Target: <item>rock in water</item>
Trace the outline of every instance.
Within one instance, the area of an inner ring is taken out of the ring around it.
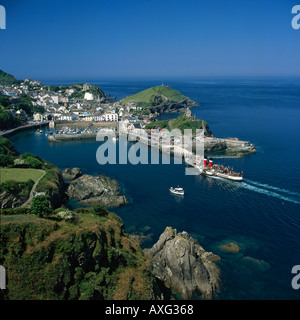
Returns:
[[[167,227],[160,237],[157,243],[150,249],[144,249],[145,253],[152,259],[152,272],[154,276],[163,282],[165,286],[179,293],[183,299],[191,299],[194,293],[201,293],[202,299],[211,299],[213,295],[219,287],[219,280],[220,270],[214,262],[220,260],[220,257],[210,252],[206,252],[187,232],[177,233],[176,229],[172,229],[171,227]]]
[[[81,176],[81,172],[80,168],[67,168],[63,170],[62,175],[64,179],[69,180],[73,180]]]
[[[122,205],[126,203],[126,197],[120,195],[119,191],[119,187],[117,181],[116,181],[104,176],[92,176],[86,174],[76,179],[71,181],[68,187],[67,192],[69,198],[75,198],[84,205],[88,205],[101,204],[106,206],[113,207]]]
[[[230,242],[231,243],[227,243],[219,246],[220,249],[224,251],[235,253],[236,253],[240,252],[240,248],[236,243]]]

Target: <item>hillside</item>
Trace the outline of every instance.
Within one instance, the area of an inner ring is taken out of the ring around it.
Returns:
[[[45,174],[38,183],[35,192],[44,192],[49,199],[53,207],[59,207],[64,201],[64,182],[60,171],[57,167],[35,155],[28,153],[20,154],[15,150],[14,146],[10,140],[0,136],[0,208],[9,208],[18,207],[24,204],[28,197],[34,182],[41,176],[41,172],[45,172]]]
[[[183,95],[169,86],[165,86],[161,85],[161,86],[152,87],[137,93],[133,95],[128,96],[118,102],[125,106],[130,102],[134,102],[140,107],[149,109],[153,112],[167,112],[178,111],[178,109],[184,109],[190,107],[198,106],[198,104],[187,97]]]
[[[9,85],[18,84],[19,82],[20,81],[16,80],[14,76],[5,72],[1,70],[0,71],[0,85]]]
[[[152,299],[152,277],[150,273],[150,259],[145,256],[138,244],[131,240],[125,232],[121,219],[114,214],[104,210],[96,212],[92,209],[79,209],[75,212],[71,212],[65,209],[60,209],[47,218],[40,218],[32,214],[23,214],[1,215],[1,233],[0,264],[6,268],[7,276],[7,290],[1,290],[0,299],[19,300],[75,300],[114,299],[118,300],[135,299]]]

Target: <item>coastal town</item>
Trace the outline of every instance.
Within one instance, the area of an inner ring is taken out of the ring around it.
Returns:
[[[4,106],[0,111],[0,136],[7,136],[20,130],[36,128],[40,133],[43,126],[49,126],[48,141],[52,142],[90,138],[95,139],[99,131],[106,133],[110,129],[117,135],[121,132],[138,134],[146,132],[147,136],[145,143],[150,144],[159,135],[162,139],[162,144],[165,138],[172,147],[177,138],[171,131],[178,128],[181,133],[187,128],[191,128],[193,132],[192,142],[194,150],[197,142],[196,129],[203,129],[204,150],[208,154],[220,154],[239,157],[247,154],[256,152],[255,146],[248,141],[242,141],[237,138],[220,138],[214,137],[206,121],[197,119],[192,115],[191,108],[199,105],[170,87],[162,84],[117,101],[115,97],[105,93],[99,86],[83,83],[64,86],[45,85],[40,81],[28,79],[19,82],[11,75],[1,71],[2,77],[0,84],[0,104]],[[160,113],[177,112],[182,113],[177,119],[158,121]]]
[[[66,122],[73,122],[77,121],[86,122],[117,122],[121,120],[129,119],[132,122],[141,122],[148,123],[151,113],[142,114],[142,108],[138,107],[133,101],[126,105],[122,105],[109,95],[105,95],[101,88],[87,83],[79,84],[68,86],[45,86],[42,82],[28,79],[25,80],[11,84],[0,84],[0,95],[7,97],[7,102],[10,107],[5,109],[14,117],[21,117],[24,123],[32,124],[45,121]],[[22,109],[21,103],[25,96],[29,102],[37,112],[31,114]]]

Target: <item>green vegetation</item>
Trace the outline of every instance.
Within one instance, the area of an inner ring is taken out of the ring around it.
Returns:
[[[9,139],[2,137],[0,137],[0,167],[4,167],[13,166],[14,160],[17,158],[18,154],[14,147],[14,146]]]
[[[5,72],[1,70],[0,71],[0,84],[3,85],[11,85],[20,83],[20,81],[16,80],[14,76]]]
[[[18,126],[22,124],[23,120],[19,117],[14,117],[10,112],[6,110],[0,104],[0,128],[3,129],[10,129]]]
[[[148,129],[155,129],[156,127],[160,127],[162,129],[166,129],[170,131],[169,122],[168,120],[163,120],[159,121],[154,121],[148,124],[147,124],[145,128]]]
[[[30,179],[34,181],[35,182],[42,176],[43,172],[42,170],[31,169],[17,168],[0,168],[0,182],[2,183],[8,180],[12,180],[18,182],[25,182],[29,180]]]
[[[52,210],[50,202],[46,196],[42,195],[38,195],[33,198],[31,202],[31,212],[32,214],[36,214],[39,217],[45,217],[49,216],[52,212]]]
[[[212,134],[206,121],[193,118],[189,118],[185,115],[180,115],[179,117],[170,121],[172,129],[175,128],[179,129],[182,132],[184,132],[184,129],[192,129],[193,134],[197,133],[196,132],[196,129],[204,129],[205,135],[207,136],[211,136]]]
[[[69,88],[77,89],[76,90],[75,92],[71,94],[71,99],[83,99],[86,92],[92,93],[94,96],[94,98],[98,98],[96,97],[100,96],[100,98],[105,96],[104,92],[100,87],[92,85],[91,85],[89,90],[83,91],[83,84],[80,84],[76,85],[69,86]]]
[[[33,99],[27,95],[23,94],[18,99],[18,103],[14,105],[11,104],[9,97],[5,96],[0,96],[0,128],[5,130],[13,128],[19,126],[27,120],[25,117],[18,115],[14,116],[8,109],[12,109],[16,111],[21,110],[25,111],[28,116],[32,116],[36,112],[44,112],[44,108],[40,106],[36,106],[32,104]]]
[[[44,192],[54,208],[62,204],[63,198],[63,194],[62,189],[64,185],[60,170],[50,163],[33,154],[27,152],[21,155],[18,154],[10,140],[6,138],[0,137],[0,166],[5,167],[0,169],[0,183],[10,181],[10,184],[14,183],[15,186],[9,190],[8,187],[0,189],[1,192],[5,190],[10,194],[6,196],[12,195],[18,200],[16,201],[11,199],[10,203],[6,198],[6,206],[10,205],[19,206],[23,204],[27,200],[33,184],[27,182],[31,180],[33,183],[37,181],[45,171],[45,175],[41,179],[35,189],[36,192]],[[21,184],[19,183],[24,183],[23,188],[25,189],[20,188]],[[10,192],[14,189],[14,193]],[[0,201],[0,207],[2,205]]]
[[[54,219],[60,214],[54,212],[46,219],[30,214],[21,214],[21,209],[10,209],[18,211],[18,214],[1,216],[0,249],[0,264],[6,268],[8,278],[7,285],[7,290],[1,290],[0,299],[21,300],[54,300],[61,299],[76,300],[109,299],[113,300],[138,299],[150,299],[152,295],[152,277],[150,273],[150,260],[143,253],[139,245],[127,236],[120,218],[113,214],[108,212],[106,216],[97,217],[91,208],[76,210],[76,222],[70,222],[65,219]]]
[[[54,85],[50,85],[52,86],[48,86],[50,87],[50,91],[54,92],[58,92],[60,89],[60,87]]]
[[[185,114],[181,115],[176,118],[169,121],[165,120],[159,121],[155,121],[148,124],[147,123],[146,129],[152,129],[157,127],[158,126],[162,129],[166,129],[170,131],[174,129],[178,129],[183,133],[185,128],[186,129],[192,129],[192,133],[194,134],[196,133],[196,129],[204,129],[204,132],[205,136],[212,136],[212,134],[206,121],[202,120],[196,119],[193,117],[188,117]]]
[[[30,179],[26,180],[28,181],[19,182],[12,180],[5,180],[7,181],[1,183],[0,186],[0,192],[6,191],[7,192],[19,198],[22,198],[27,199],[34,184],[34,181]]]
[[[96,205],[92,207],[91,212],[97,216],[106,216],[110,213],[109,212],[104,206],[100,205]]]
[[[42,113],[44,112],[44,108],[40,106],[32,104],[33,100],[31,97],[25,94],[24,94],[19,97],[19,101],[14,107],[13,105],[13,109],[17,110],[21,110],[21,109],[26,112],[27,115],[32,116],[34,112],[35,113]]]
[[[136,102],[139,106],[143,107],[147,107],[156,106],[161,104],[167,100],[175,103],[179,103],[181,101],[186,99],[191,102],[192,102],[190,99],[183,95],[178,91],[175,90],[168,86],[155,86],[157,87],[152,87],[142,91],[130,96],[125,97],[125,98],[119,101],[125,105],[129,102],[132,101]]]
[[[2,154],[10,156],[18,156],[19,154],[16,150],[13,144],[9,139],[2,137],[0,137],[0,154]]]

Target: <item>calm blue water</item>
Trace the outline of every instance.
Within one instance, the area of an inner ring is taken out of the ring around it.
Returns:
[[[236,137],[250,141],[257,146],[257,153],[240,159],[215,159],[215,162],[232,166],[235,170],[244,172],[245,182],[239,183],[199,176],[185,176],[184,165],[110,165],[100,166],[96,160],[96,152],[100,142],[72,142],[57,144],[49,144],[44,135],[39,135],[34,131],[21,133],[11,138],[19,152],[28,151],[39,155],[62,169],[67,167],[78,166],[87,174],[103,173],[118,180],[124,192],[130,200],[128,205],[113,210],[124,220],[127,231],[144,235],[143,247],[148,247],[155,243],[167,225],[181,231],[185,230],[195,237],[204,248],[221,256],[222,290],[216,299],[299,299],[300,291],[295,291],[291,286],[292,275],[291,270],[294,265],[300,264],[300,188],[299,184],[300,130],[300,79],[292,78],[281,79],[277,78],[234,78],[226,78],[190,79],[164,80],[164,84],[171,86],[201,104],[191,111],[198,117],[206,120],[215,136],[222,137]],[[152,86],[161,84],[161,80],[109,80],[97,82],[107,94],[121,98]],[[217,246],[230,241],[236,243],[242,248],[240,253],[224,253]],[[168,188],[179,184],[184,187],[186,193],[183,199],[170,194]],[[163,115],[167,118],[175,115]]]

